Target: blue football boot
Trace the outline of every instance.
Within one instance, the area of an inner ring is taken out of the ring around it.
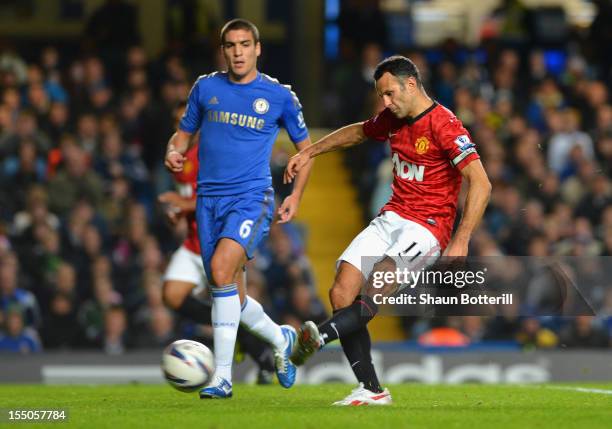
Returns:
[[[276,374],[280,384],[286,388],[290,388],[295,383],[296,373],[297,372],[296,367],[290,360],[296,340],[297,336],[295,329],[288,325],[282,325],[281,328],[284,338],[285,336],[286,343],[284,348],[275,350],[274,355]]]
[[[232,397],[232,386],[226,379],[219,377],[215,376],[212,382],[207,386],[201,389],[199,393],[200,399],[228,399]]]

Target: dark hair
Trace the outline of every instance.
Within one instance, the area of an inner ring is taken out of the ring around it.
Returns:
[[[415,77],[418,87],[422,87],[422,83],[420,73],[417,67],[409,58],[398,55],[394,55],[383,60],[377,65],[374,74],[374,78],[376,82],[387,72],[398,78]]]
[[[252,33],[255,43],[259,43],[259,32],[256,26],[251,22],[245,19],[234,19],[226,23],[223,27],[220,34],[221,44],[225,43],[225,37],[228,32],[234,30],[238,30],[240,29],[249,31]]]

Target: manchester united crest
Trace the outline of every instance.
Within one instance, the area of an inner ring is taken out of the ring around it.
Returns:
[[[428,151],[430,143],[428,139],[425,137],[419,137],[415,142],[415,147],[416,153],[420,155],[424,154]]]

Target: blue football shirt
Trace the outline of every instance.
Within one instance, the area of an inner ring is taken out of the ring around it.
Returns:
[[[276,80],[259,72],[256,79],[246,84],[238,84],[230,81],[227,72],[216,72],[198,78],[191,90],[185,112],[179,124],[180,129],[189,133],[200,131],[198,189],[198,195],[211,196],[233,195],[252,192],[268,188],[272,182],[269,164],[273,146],[281,126],[285,128],[294,144],[307,139],[308,133],[298,98],[289,86],[282,85]]]

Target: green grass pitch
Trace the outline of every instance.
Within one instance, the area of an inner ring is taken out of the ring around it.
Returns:
[[[196,394],[185,394],[163,385],[89,386],[0,385],[0,409],[17,409],[68,408],[69,422],[49,424],[6,424],[0,423],[0,427],[40,427],[125,428],[236,428],[245,429],[268,428],[311,429],[346,428],[495,428],[612,428],[612,393],[612,384],[588,384],[582,383],[563,388],[558,385],[526,386],[464,385],[442,386],[411,384],[389,386],[395,402],[391,407],[332,407],[330,402],[340,399],[350,392],[352,386],[342,385],[299,386],[286,390],[278,386],[234,385],[234,398],[230,400],[199,400]],[[574,390],[577,388],[601,389],[600,393]]]

